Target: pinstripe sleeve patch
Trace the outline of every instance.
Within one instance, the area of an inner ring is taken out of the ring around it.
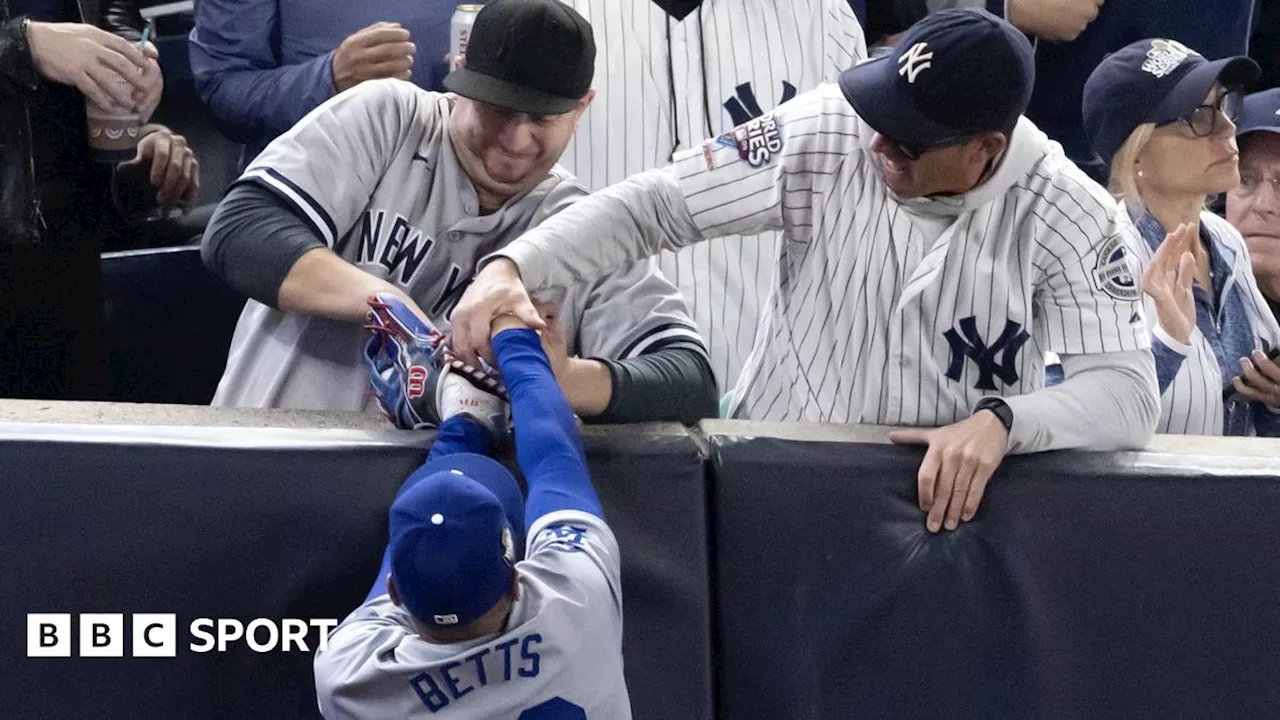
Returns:
[[[1107,239],[1100,248],[1092,275],[1095,286],[1100,291],[1115,299],[1123,301],[1136,301],[1141,299],[1142,292],[1137,279],[1140,275],[1137,260],[1130,251],[1122,236],[1116,235]]]

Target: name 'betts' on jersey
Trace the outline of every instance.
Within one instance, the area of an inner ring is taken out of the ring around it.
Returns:
[[[406,290],[441,331],[448,331],[448,316],[472,278],[477,261],[586,194],[586,190],[558,165],[536,188],[508,202],[496,212],[481,215],[474,187],[455,157],[447,130],[453,99],[394,80],[369,81],[324,103],[265,149],[237,182],[258,184],[284,199],[334,253],[361,269]],[[299,313],[284,313],[251,299],[243,311],[233,338],[226,369],[214,399],[214,405],[357,411],[372,407],[362,349],[367,332],[360,325]],[[676,341],[701,350],[702,345],[676,288],[645,264],[640,262],[605,278],[539,297],[557,305],[571,353],[621,360]]]

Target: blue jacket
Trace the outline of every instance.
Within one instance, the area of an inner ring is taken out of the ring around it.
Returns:
[[[379,21],[398,22],[409,31],[416,50],[412,81],[427,89],[437,89],[444,73],[443,57],[448,52],[450,19],[457,4],[452,0],[416,0],[409,2],[382,0],[198,0],[195,11],[195,28],[189,36],[190,59],[197,90],[224,136],[247,145],[246,162],[267,144],[336,92],[332,83],[332,57],[339,44],[355,31]]]

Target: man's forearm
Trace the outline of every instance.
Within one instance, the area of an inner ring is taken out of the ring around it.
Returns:
[[[1154,363],[1150,352],[1146,350],[1096,355],[1061,356],[1065,377],[1064,383],[1028,394],[1004,398],[1013,411],[1014,422],[1008,443],[1009,453],[1028,453],[1059,449],[1080,448],[1095,450],[1141,449],[1149,440],[1160,418],[1160,403]]]
[[[657,254],[665,249],[678,250],[702,239],[676,180],[669,169],[658,169],[639,174],[583,199],[553,216],[512,243],[489,257],[508,257],[516,263],[525,286],[531,292],[554,286],[565,286],[597,279],[624,266]]]

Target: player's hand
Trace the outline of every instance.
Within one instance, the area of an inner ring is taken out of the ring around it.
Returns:
[[[1074,41],[1097,16],[1104,0],[1009,0],[1007,18],[1010,22],[1024,32],[1039,38],[1056,42]]]
[[[944,526],[949,530],[956,529],[960,521],[967,522],[974,517],[991,476],[1006,454],[1008,431],[992,411],[983,410],[962,421],[936,429],[913,428],[893,431],[889,438],[896,444],[929,446],[918,472],[918,499],[920,509],[927,514],[926,529],[936,533]]]
[[[542,346],[549,359],[554,375],[558,378],[564,378],[570,363],[570,359],[567,349],[567,339],[565,329],[558,316],[558,310],[554,303],[535,301],[534,306],[545,323],[545,328],[541,334]]]
[[[333,85],[338,92],[344,91],[366,80],[384,78],[410,79],[416,46],[410,40],[410,33],[397,23],[379,22],[362,29],[345,38],[335,52],[332,61],[332,73]]]
[[[89,101],[102,108],[117,106],[133,110],[138,106],[133,95],[137,91],[147,91],[152,81],[147,79],[148,60],[135,44],[91,25],[80,23],[57,23],[29,22],[27,39],[34,67],[41,76],[52,81],[76,87]]]
[[[135,159],[122,165],[149,167],[149,182],[156,191],[156,203],[165,215],[175,207],[181,207],[184,213],[189,212],[191,204],[199,194],[199,163],[184,137],[163,128],[146,135],[139,143]]]
[[[1195,262],[1192,250],[1198,239],[1198,225],[1184,223],[1167,235],[1154,254],[1142,277],[1143,290],[1154,300],[1159,326],[1173,338],[1184,345],[1189,343],[1192,332],[1196,325],[1196,311],[1192,288],[1195,272]]]
[[[1239,360],[1242,368],[1242,375],[1233,378],[1232,383],[1236,391],[1251,400],[1259,401],[1272,408],[1280,409],[1280,366],[1260,351],[1254,351],[1252,358],[1243,357]]]
[[[490,366],[497,366],[490,345],[491,327],[497,317],[508,314],[514,315],[526,326],[536,330],[544,330],[546,326],[521,282],[518,269],[513,261],[500,257],[488,263],[475,277],[452,314],[450,320],[453,333],[453,348],[465,362],[479,367],[479,359],[483,358]]]
[[[134,89],[133,98],[137,108],[141,124],[147,124],[161,100],[164,87],[163,77],[158,60],[158,49],[149,41],[142,50],[148,64],[143,74],[144,89]]]

